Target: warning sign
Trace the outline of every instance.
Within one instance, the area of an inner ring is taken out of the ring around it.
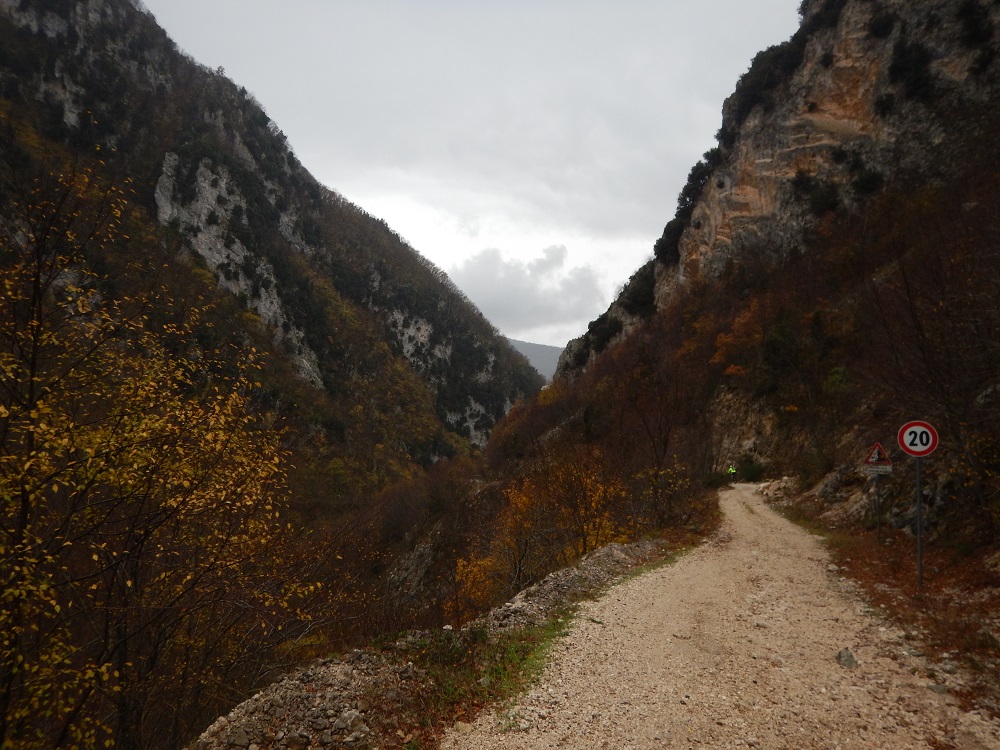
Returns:
[[[863,466],[863,471],[868,474],[887,474],[892,473],[892,462],[883,448],[877,441],[869,451]]]

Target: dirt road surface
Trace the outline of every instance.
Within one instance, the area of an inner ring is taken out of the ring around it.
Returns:
[[[950,691],[961,685],[961,675],[953,664],[928,665],[917,640],[870,612],[848,582],[841,579],[818,540],[770,510],[752,485],[738,485],[720,494],[724,521],[717,537],[676,562],[615,586],[598,601],[583,604],[571,632],[557,643],[539,683],[515,704],[481,715],[474,724],[459,724],[443,739],[442,750],[532,750],[538,748],[614,748],[618,750],[707,747],[805,750],[848,748],[997,750],[1000,746],[1000,725],[982,714],[962,712]]]

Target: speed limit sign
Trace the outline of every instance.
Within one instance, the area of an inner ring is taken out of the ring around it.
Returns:
[[[904,452],[916,457],[925,457],[934,451],[938,444],[938,435],[933,426],[923,421],[912,421],[903,425],[898,432],[898,443]]]

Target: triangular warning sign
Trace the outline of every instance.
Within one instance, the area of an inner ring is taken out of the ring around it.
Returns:
[[[870,450],[868,455],[864,463],[867,465],[887,465],[891,466],[892,463],[882,446],[877,441]]]

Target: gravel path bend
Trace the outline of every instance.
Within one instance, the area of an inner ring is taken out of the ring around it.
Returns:
[[[703,747],[806,750],[844,748],[997,750],[1000,746],[1000,725],[977,713],[964,713],[946,688],[961,686],[961,676],[951,664],[939,665],[937,683],[929,678],[917,643],[871,613],[836,571],[818,540],[771,511],[752,485],[738,485],[720,494],[724,521],[717,537],[673,564],[617,585],[598,601],[583,604],[570,634],[558,642],[538,685],[515,704],[481,715],[474,724],[458,724],[442,741],[442,750],[532,750],[538,748],[613,748],[620,750]]]

